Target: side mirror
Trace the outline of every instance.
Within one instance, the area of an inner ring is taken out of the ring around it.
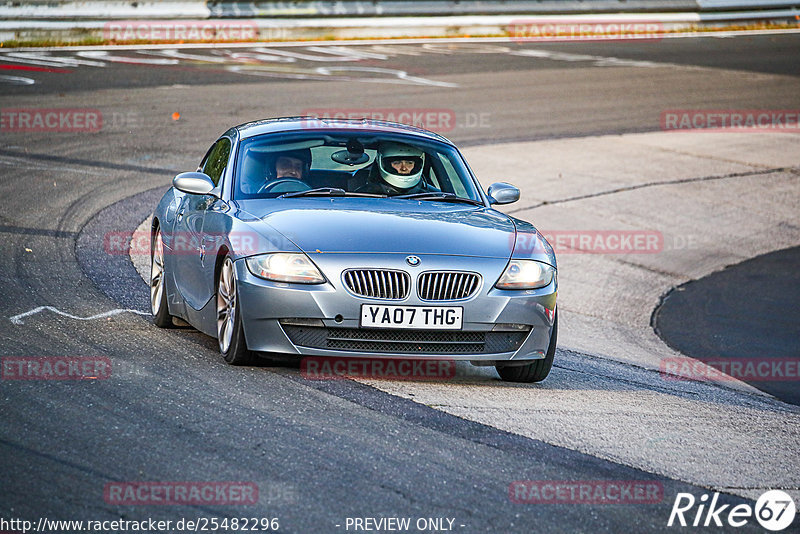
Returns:
[[[509,204],[517,201],[520,197],[520,190],[516,187],[510,184],[502,182],[496,182],[489,186],[487,193],[491,204]]]
[[[204,195],[209,193],[214,189],[215,185],[209,176],[201,172],[185,172],[174,177],[172,183],[175,188],[185,193]]]

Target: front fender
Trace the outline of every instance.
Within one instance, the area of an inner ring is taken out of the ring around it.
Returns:
[[[534,225],[526,221],[512,218],[516,228],[516,232],[515,243],[512,257],[518,259],[530,259],[546,263],[557,269],[555,252],[550,244],[547,240],[537,229]]]

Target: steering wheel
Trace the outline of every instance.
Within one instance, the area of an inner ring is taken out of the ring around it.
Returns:
[[[278,178],[278,179],[266,182],[262,185],[256,193],[257,194],[273,192],[279,186],[292,184],[301,186],[301,189],[296,191],[304,191],[310,189],[310,186],[301,180],[292,178]],[[295,190],[290,189],[283,192],[295,192]]]

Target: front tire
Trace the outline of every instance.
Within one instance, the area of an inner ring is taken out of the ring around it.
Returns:
[[[217,330],[219,349],[226,362],[232,365],[246,365],[252,363],[253,359],[252,354],[248,349],[243,331],[235,272],[232,260],[226,257],[220,270],[217,287]]]
[[[157,327],[166,328],[173,326],[172,317],[169,313],[165,286],[164,249],[163,241],[160,228],[156,228],[155,235],[151,242],[151,261],[150,284],[150,292],[151,310],[153,317],[153,322]]]
[[[542,381],[548,376],[553,364],[557,343],[558,317],[556,315],[548,348],[544,359],[536,360],[529,364],[518,366],[505,366],[497,365],[496,369],[502,380],[510,382],[533,383]]]

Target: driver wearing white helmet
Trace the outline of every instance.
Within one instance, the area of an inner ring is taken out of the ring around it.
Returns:
[[[360,188],[359,192],[390,195],[389,196],[415,193],[425,191],[427,187],[422,179],[422,174],[425,163],[425,154],[422,150],[405,144],[390,142],[379,144],[377,155],[370,182]],[[377,177],[374,170],[377,169]]]

